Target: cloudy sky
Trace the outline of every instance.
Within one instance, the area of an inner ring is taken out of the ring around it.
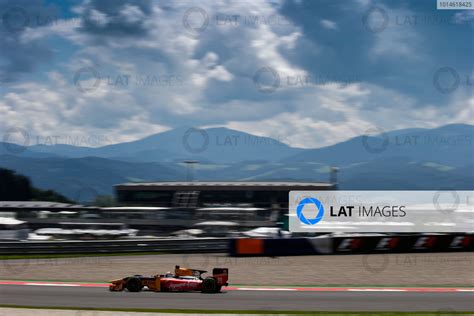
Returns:
[[[100,135],[110,143],[133,140],[178,127],[190,126],[199,127],[221,126],[281,139],[294,147],[319,147],[332,144],[374,129],[389,130],[413,127],[435,127],[450,123],[474,123],[473,68],[474,10],[436,10],[436,1],[274,1],[196,1],[98,0],[72,1],[0,0],[0,136],[15,128],[25,130],[31,135],[66,137]]]

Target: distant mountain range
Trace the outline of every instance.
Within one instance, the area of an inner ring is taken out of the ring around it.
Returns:
[[[369,135],[362,135],[331,146],[313,149],[293,148],[275,139],[257,136],[225,128],[194,129],[180,128],[157,134],[136,141],[111,145],[98,148],[77,147],[68,145],[35,145],[26,147],[0,142],[0,167],[12,169],[31,178],[34,185],[44,189],[53,189],[74,200],[85,201],[99,194],[113,194],[113,184],[132,181],[186,181],[187,171],[182,161],[195,159],[200,163],[195,165],[194,177],[199,180],[247,180],[328,181],[330,166],[340,167],[339,179],[340,189],[425,190],[448,189],[474,190],[474,125],[454,124],[432,129],[404,129],[384,133],[375,131]]]
[[[55,145],[51,146],[39,145],[28,147],[28,155],[36,157],[47,156],[74,158],[95,157],[134,162],[181,162],[188,159],[195,159],[202,162],[223,163],[233,163],[248,160],[277,161],[301,152],[301,149],[293,148],[283,143],[268,137],[261,137],[239,131],[223,128],[198,129],[194,128],[180,128],[153,135],[136,141],[105,146],[98,148],[77,147],[68,145]]]

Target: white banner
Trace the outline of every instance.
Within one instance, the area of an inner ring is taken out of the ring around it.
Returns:
[[[474,191],[289,191],[289,231],[294,232],[388,232],[413,233],[436,232],[474,232]]]

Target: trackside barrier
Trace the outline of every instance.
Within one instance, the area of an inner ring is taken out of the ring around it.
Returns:
[[[329,254],[332,253],[332,242],[330,238],[278,238],[266,239],[244,238],[230,240],[229,253],[234,256],[280,256],[303,255]]]
[[[96,241],[34,241],[12,242],[0,242],[0,255],[40,254],[106,253],[160,252],[169,253],[223,253],[228,252],[232,256],[281,256],[304,255],[341,254],[390,253],[423,252],[467,252],[474,251],[474,234],[419,234],[418,235],[342,236],[323,236],[312,238],[239,238],[235,239],[223,238],[175,239],[156,239]]]
[[[93,241],[46,241],[0,242],[0,255],[31,254],[61,254],[84,253],[121,253],[144,252],[186,253],[198,253],[227,252],[228,249],[229,239],[225,238],[205,238],[201,239],[186,239],[134,240]]]
[[[332,254],[354,254],[387,253],[430,252],[465,252],[474,251],[474,235],[470,234],[419,234],[417,235],[395,235],[365,236],[361,235],[355,236],[323,236],[312,238],[290,238],[256,239],[245,238],[239,239],[230,240],[229,251],[230,256],[282,256],[305,255]]]
[[[423,234],[421,235],[405,235],[357,237],[335,237],[333,240],[333,253],[338,254],[377,253],[397,253],[420,252],[446,252],[469,251],[474,251],[474,235],[470,234]]]

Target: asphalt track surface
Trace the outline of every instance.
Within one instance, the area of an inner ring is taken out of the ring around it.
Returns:
[[[7,305],[57,307],[122,308],[184,309],[227,310],[278,310],[337,311],[474,311],[474,292],[427,292],[423,293],[415,292],[310,292],[274,291],[227,291],[217,294],[187,293],[158,293],[145,291],[137,293],[123,292],[109,292],[106,288],[100,287],[28,286],[24,285],[0,285],[0,304]]]

